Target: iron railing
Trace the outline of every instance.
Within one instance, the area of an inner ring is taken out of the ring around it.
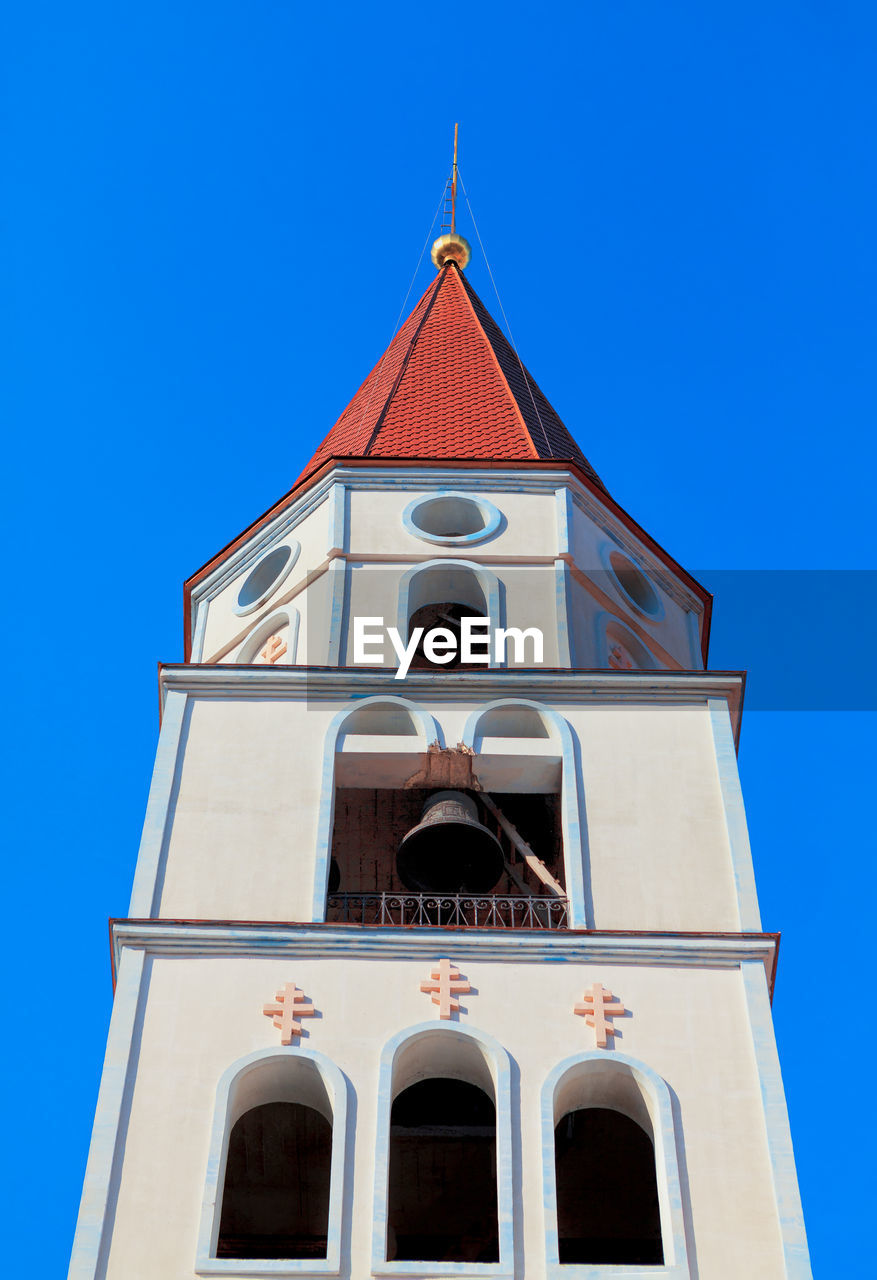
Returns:
[[[329,895],[327,901],[327,921],[334,923],[353,923],[367,925],[471,927],[513,929],[563,929],[568,927],[568,900],[564,897],[532,897],[528,896],[404,893],[337,893]]]

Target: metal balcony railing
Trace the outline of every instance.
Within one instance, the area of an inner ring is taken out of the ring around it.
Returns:
[[[327,922],[372,925],[493,928],[510,929],[563,929],[568,927],[568,900],[564,897],[538,897],[532,896],[405,893],[337,893],[329,895],[327,901]]]

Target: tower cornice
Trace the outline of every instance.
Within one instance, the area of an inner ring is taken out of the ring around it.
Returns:
[[[122,918],[109,920],[114,977],[122,949],[126,947],[164,955],[266,955],[290,957],[330,958],[342,952],[347,958],[393,960],[433,959],[439,938],[453,935],[454,955],[486,961],[682,965],[733,968],[750,961],[762,962],[772,995],[775,980],[780,934],[760,932],[663,932],[577,929],[549,931],[470,929],[436,926],[416,928],[299,922]]]
[[[160,664],[159,683],[161,705],[169,691],[205,697],[302,699],[327,702],[380,695],[455,701],[470,699],[482,702],[509,697],[578,704],[623,703],[636,705],[651,701],[703,704],[714,698],[726,701],[736,742],[738,743],[746,677],[746,672],[632,671],[512,668],[446,672],[413,671],[400,683],[388,668],[245,665],[223,664]]]

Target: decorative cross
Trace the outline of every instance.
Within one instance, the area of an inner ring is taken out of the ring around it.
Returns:
[[[439,1006],[439,1019],[449,1020],[453,1012],[460,1010],[460,1002],[455,998],[457,994],[471,992],[470,983],[461,976],[456,966],[446,959],[441,959],[431,969],[432,980],[423,980],[420,985],[421,992],[430,994],[432,1002]]]
[[[259,656],[264,659],[265,663],[273,665],[287,652],[287,647],[286,643],[279,635],[275,634],[269,638]]]
[[[293,983],[286,983],[276,995],[276,1001],[263,1005],[263,1014],[273,1018],[274,1026],[281,1030],[281,1044],[288,1045],[292,1043],[293,1037],[302,1034],[301,1024],[296,1019],[297,1017],[312,1016],[316,1013],[313,1004],[304,1001],[304,993]]]
[[[575,1003],[574,1010],[576,1014],[584,1016],[587,1024],[595,1029],[597,1046],[603,1048],[607,1047],[607,1036],[616,1034],[615,1028],[606,1019],[626,1012],[622,1003],[614,998],[611,992],[598,983],[593,983],[589,991],[584,993],[584,1002]]]
[[[617,670],[634,670],[636,667],[629,653],[625,647],[617,642],[611,649],[609,655],[609,666]]]

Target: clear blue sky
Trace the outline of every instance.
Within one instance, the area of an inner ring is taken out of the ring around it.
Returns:
[[[387,343],[442,189],[454,119],[461,120],[461,167],[517,344],[527,362],[615,496],[662,544],[717,591],[713,666],[751,668],[754,708],[744,720],[741,760],[765,928],[784,931],[774,1010],[816,1275],[851,1274],[872,1246],[870,1110],[854,1054],[873,1043],[868,999],[874,880],[873,785],[874,467],[877,8],[865,1],[743,0],[735,5],[627,0],[534,6],[509,0],[457,7],[158,0],[147,5],[47,2],[6,7],[2,22],[2,413],[11,472],[3,507],[8,564],[6,938],[7,1122],[7,1271],[63,1275],[75,1220],[110,1005],[106,917],[125,915],[157,730],[156,661],[182,658],[182,580],[283,493]],[[496,312],[483,263],[476,258],[469,278]],[[32,1269],[35,1239],[46,1270]]]

